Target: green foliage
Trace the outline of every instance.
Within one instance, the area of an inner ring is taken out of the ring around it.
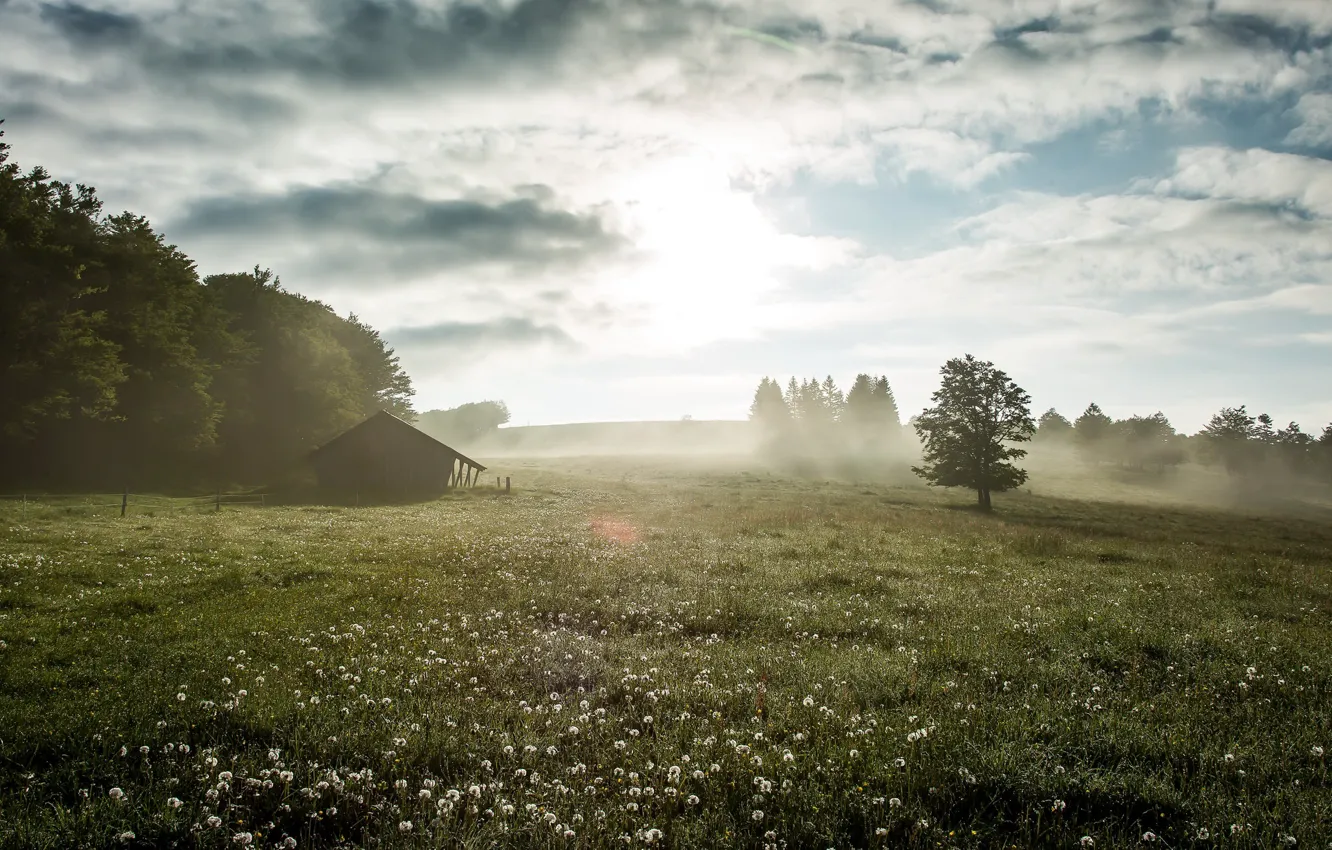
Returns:
[[[1231,474],[1242,474],[1253,470],[1259,458],[1258,445],[1266,441],[1263,427],[1257,422],[1257,418],[1248,414],[1246,406],[1224,408],[1212,417],[1200,433],[1204,445],[1203,458],[1208,461],[1222,463]]]
[[[1067,439],[1072,436],[1074,425],[1054,408],[1050,408],[1038,418],[1036,425],[1035,439],[1052,440]]]
[[[780,449],[782,441],[786,439],[791,429],[791,413],[787,406],[779,383],[765,376],[761,379],[750,406],[749,417],[750,421],[760,432],[760,449],[769,452]]]
[[[1012,489],[1026,481],[1027,473],[1009,462],[1025,456],[1026,451],[1008,444],[1030,440],[1035,424],[1030,414],[1030,396],[991,362],[978,360],[970,354],[950,360],[941,368],[942,384],[932,395],[933,406],[920,414],[913,425],[924,443],[923,464],[912,469],[933,486],[964,487],[976,490],[979,505],[987,509],[991,506],[991,493]]]
[[[125,380],[125,367],[116,344],[101,333],[107,320],[91,303],[97,287],[84,278],[89,248],[97,243],[101,205],[90,187],[55,182],[41,167],[24,174],[9,160],[8,145],[0,141],[0,303],[5,306],[0,312],[0,439],[17,440],[33,435],[44,421],[75,416],[105,419],[114,411],[117,386]]]
[[[1163,467],[1182,463],[1186,459],[1175,430],[1164,414],[1159,411],[1147,417],[1135,415],[1116,423],[1119,439],[1122,445],[1121,456],[1125,464],[1141,469],[1147,466]]]
[[[780,383],[767,377],[760,381],[750,408],[750,420],[759,430],[760,451],[771,457],[794,459],[839,456],[863,459],[881,456],[893,448],[900,438],[901,427],[897,405],[887,378],[860,373],[845,395],[830,375],[821,382],[816,379],[799,380],[791,376],[784,395]]]
[[[594,466],[523,466],[511,499],[462,494],[430,506],[353,509],[276,508],[120,518],[0,505],[0,730],[0,847],[208,847],[279,847],[290,836],[301,850],[362,847],[659,847],[1020,848],[1140,847],[1149,831],[1166,847],[1323,846],[1332,818],[1328,707],[1332,694],[1332,619],[1325,603],[1332,546],[1326,514],[1306,520],[1010,495],[1001,517],[954,510],[927,489],[848,486],[710,468]]]
[[[857,377],[847,397],[844,419],[849,433],[848,438],[857,449],[863,451],[882,451],[900,439],[901,424],[899,411],[893,393],[886,376],[875,377],[861,372]]]
[[[192,261],[154,231],[146,219],[128,212],[106,217],[92,187],[56,183],[40,168],[21,175],[0,143],[0,339],[0,481],[12,485],[95,489],[269,480],[321,442],[379,409],[410,416],[411,381],[377,332],[354,317],[343,319],[325,305],[283,291],[269,272],[214,276],[201,283]]]
[[[1114,429],[1113,420],[1105,414],[1096,403],[1091,403],[1074,423],[1074,440],[1084,460],[1094,463],[1100,461],[1105,456],[1105,446]]]
[[[431,410],[422,414],[416,424],[423,431],[446,443],[452,441],[465,445],[493,432],[510,421],[510,413],[504,401],[482,401],[469,403],[446,410]]]

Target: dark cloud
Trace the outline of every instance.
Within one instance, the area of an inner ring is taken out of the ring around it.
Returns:
[[[475,352],[476,349],[517,348],[547,343],[571,347],[575,343],[567,332],[555,325],[538,323],[529,318],[508,317],[488,322],[443,322],[425,326],[396,328],[385,333],[385,338],[396,347],[404,349],[422,349]]]
[[[1332,32],[1317,33],[1308,24],[1287,24],[1260,15],[1244,14],[1214,13],[1207,18],[1204,24],[1205,28],[1231,42],[1237,47],[1249,50],[1262,49],[1273,49],[1292,54],[1324,49],[1332,45]]]
[[[994,40],[1000,42],[1017,41],[1024,35],[1034,33],[1047,33],[1054,32],[1060,27],[1057,19],[1053,17],[1042,18],[1030,20],[1016,26],[994,29]]]
[[[69,40],[82,46],[97,45],[124,46],[137,42],[144,31],[140,20],[134,16],[93,9],[74,2],[66,2],[61,4],[43,3],[40,8],[40,18],[51,25]]]
[[[1181,44],[1182,40],[1177,36],[1172,28],[1168,26],[1162,26],[1154,29],[1147,33],[1134,37],[1129,41],[1146,44]]]
[[[869,31],[861,30],[851,34],[847,40],[858,45],[881,48],[895,53],[904,54],[908,53],[908,48],[906,44],[896,37],[879,35]]]
[[[822,23],[816,19],[806,18],[774,18],[759,23],[752,29],[794,43],[820,43],[826,40],[827,35]]]
[[[551,208],[547,202],[530,197],[534,187],[524,187],[528,196],[499,201],[467,199],[435,200],[363,186],[349,185],[329,187],[302,187],[280,195],[208,198],[192,205],[184,215],[163,228],[175,238],[293,238],[328,245],[332,268],[349,268],[341,253],[357,249],[340,247],[339,240],[371,244],[389,259],[375,258],[402,271],[418,271],[493,262],[517,265],[549,265],[577,262],[616,251],[623,240],[607,229],[598,216]]]
[[[66,39],[84,49],[120,50],[126,59],[156,74],[248,78],[290,73],[302,79],[363,87],[406,86],[455,80],[477,85],[532,72],[552,75],[565,57],[580,58],[584,68],[615,57],[637,58],[659,51],[673,52],[694,36],[698,22],[719,21],[720,12],[706,4],[677,0],[520,0],[515,4],[489,0],[451,3],[442,7],[409,0],[301,0],[319,26],[312,32],[287,32],[280,4],[248,4],[243,15],[210,21],[206,13],[197,16],[190,27],[162,27],[171,21],[95,10],[71,1],[41,6],[40,19]]]

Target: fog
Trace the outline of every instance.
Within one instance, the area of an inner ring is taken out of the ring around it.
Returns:
[[[750,455],[758,449],[755,431],[746,420],[604,422],[578,423],[543,426],[520,426],[495,429],[478,438],[467,447],[479,456],[491,458],[527,457],[626,456],[685,456]]]
[[[817,443],[773,446],[751,422],[738,420],[684,421],[603,422],[497,428],[467,444],[465,449],[490,461],[541,460],[596,458],[599,469],[623,457],[625,468],[647,473],[655,464],[700,472],[759,471],[801,479],[838,481],[923,489],[927,486],[910,469],[920,461],[921,445],[910,428],[903,428],[897,439],[868,451]],[[1236,475],[1221,465],[1199,461],[1191,450],[1177,463],[1155,465],[1093,461],[1071,440],[1039,439],[1025,445],[1028,455],[1016,463],[1030,474],[1018,491],[1025,495],[1182,508],[1214,509],[1277,514],[1332,514],[1332,486],[1274,463],[1259,464]]]

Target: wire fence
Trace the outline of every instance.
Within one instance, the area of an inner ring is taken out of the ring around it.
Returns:
[[[265,494],[240,492],[230,493],[218,492],[203,495],[182,497],[153,494],[141,494],[124,491],[120,493],[84,494],[0,494],[0,503],[24,511],[77,510],[117,510],[122,517],[132,512],[142,513],[155,513],[165,511],[197,511],[206,510],[219,511],[226,507],[247,505],[266,506],[267,500]]]

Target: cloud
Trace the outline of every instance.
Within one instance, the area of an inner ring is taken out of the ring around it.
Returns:
[[[569,58],[582,54],[585,61],[609,62],[632,50],[641,53],[668,49],[673,42],[691,38],[691,18],[718,18],[707,6],[673,2],[601,2],[597,0],[530,0],[439,3],[428,0],[292,0],[263,4],[229,0],[192,9],[188,19],[143,2],[140,11],[111,12],[70,1],[40,4],[40,19],[79,48],[121,53],[152,74],[170,75],[188,72],[196,80],[256,80],[293,75],[315,84],[380,90],[431,87],[443,84],[487,86],[539,75],[548,83],[561,76]]]
[[[428,325],[391,328],[383,335],[393,345],[406,351],[417,352],[418,360],[420,350],[443,354],[462,352],[477,354],[485,349],[520,348],[544,344],[571,346],[575,343],[569,334],[557,326],[537,323],[526,317],[506,317],[483,322],[441,322]]]
[[[975,139],[967,139],[954,132],[920,128],[901,128],[876,134],[873,139],[885,148],[892,163],[902,176],[916,172],[930,174],[959,188],[971,188],[1029,157],[1026,153],[1009,151],[993,151],[988,143]]]
[[[106,45],[122,46],[137,43],[143,34],[143,28],[137,17],[88,7],[72,2],[58,3],[42,3],[40,9],[40,17],[72,41],[87,46]]]
[[[1252,297],[1222,300],[1200,306],[1191,312],[1198,316],[1219,315],[1233,316],[1275,311],[1292,312],[1310,316],[1332,316],[1332,283],[1306,283],[1279,287],[1273,291]]]
[[[165,229],[173,238],[277,243],[305,242],[326,253],[319,266],[324,275],[340,270],[360,276],[377,266],[398,272],[423,273],[489,263],[520,267],[580,264],[596,256],[611,253],[622,245],[622,238],[608,231],[597,215],[549,208],[550,192],[543,187],[525,187],[528,196],[493,200],[462,198],[433,199],[371,186],[349,184],[329,187],[300,187],[278,194],[204,198],[189,205],[184,215],[167,223]]]
[[[1159,193],[1233,199],[1289,208],[1313,215],[1332,218],[1332,161],[1254,148],[1242,151],[1218,147],[1199,147],[1183,150],[1178,154],[1175,173],[1170,177],[1157,183],[1154,188]]]
[[[1322,148],[1332,148],[1332,94],[1324,93],[1310,92],[1302,95],[1297,104],[1291,111],[1302,122],[1292,130],[1285,138],[1286,144]]]
[[[1285,143],[1317,149],[1332,128],[1332,3],[1266,0],[948,0],[728,0],[226,0],[184,7],[174,0],[0,1],[0,108],[20,160],[96,186],[109,205],[144,212],[207,271],[270,264],[290,287],[399,332],[413,370],[430,368],[429,351],[525,350],[537,344],[620,358],[812,328],[846,328],[848,349],[875,323],[954,317],[1023,334],[1046,355],[1083,337],[1105,347],[1125,338],[1172,347],[1198,338],[1172,318],[1212,302],[1297,311],[1322,302],[1261,300],[1275,293],[1332,281],[1325,170],[1314,158],[1201,144],[1181,152],[1170,173],[1084,193],[1102,159],[1153,173],[1141,140],[1238,134],[1251,146],[1260,126],[1223,126],[1241,106],[1299,122]],[[873,203],[918,204],[907,192],[924,182],[967,197],[968,219],[939,223],[943,250],[887,254]],[[1106,143],[1099,160],[1090,149],[1075,188],[1044,177],[1041,146],[1085,131]],[[763,193],[800,184],[821,213],[793,233],[763,214]],[[853,209],[847,182],[876,199]]]

